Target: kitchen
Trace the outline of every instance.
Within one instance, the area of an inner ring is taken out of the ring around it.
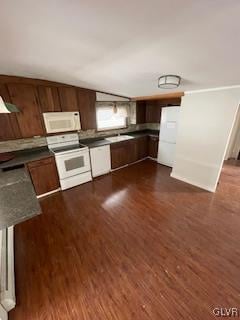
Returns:
[[[240,51],[236,42],[239,26],[240,2],[208,1],[192,2],[187,0],[166,2],[160,1],[141,2],[81,1],[40,2],[28,1],[4,0],[0,16],[1,53],[0,58],[0,320],[20,320],[24,319],[45,320],[107,320],[212,319],[220,308],[238,306],[240,286],[238,282],[240,206],[239,198],[240,112],[240,82],[238,64]]]
[[[174,163],[177,131],[182,100],[187,99],[182,92],[164,95],[152,98],[143,98],[131,99],[127,98],[47,81],[26,78],[6,76],[0,76],[1,86],[2,108],[15,108],[15,112],[5,113],[0,113],[1,129],[1,161],[0,165],[1,173],[0,177],[1,187],[1,218],[0,225],[2,230],[1,245],[1,280],[1,306],[8,312],[16,309],[15,281],[14,258],[14,227],[24,222],[45,215],[44,202],[54,201],[54,195],[68,191],[76,193],[76,196],[86,192],[82,187],[101,182],[101,177],[109,177],[114,178],[114,174],[128,168],[133,172],[136,165],[147,160],[170,168],[174,166],[174,171],[166,171],[169,178],[173,175],[176,167]],[[114,195],[112,200],[107,200],[108,206],[126,194],[124,190]],[[131,172],[126,182],[131,186]]]
[[[19,112],[4,113],[0,114],[1,128],[1,161],[0,165],[2,189],[1,228],[5,230],[2,234],[3,243],[2,252],[12,258],[5,258],[8,266],[3,274],[7,273],[12,286],[8,289],[2,289],[4,293],[1,303],[8,312],[15,306],[13,243],[13,226],[42,213],[35,195],[40,198],[65,190],[90,181],[99,176],[148,158],[157,161],[158,155],[160,117],[162,108],[174,110],[180,107],[182,93],[165,96],[161,99],[145,101],[132,101],[128,98],[95,92],[90,90],[54,83],[47,81],[6,76],[0,76],[1,86],[1,96],[4,104],[10,104],[16,106]],[[172,162],[172,158],[163,152],[161,161],[167,161],[164,157],[168,156]],[[19,201],[5,194],[14,195],[18,194]]]
[[[180,105],[182,93],[173,96],[151,101],[132,101],[128,98],[99,93],[85,89],[67,86],[63,87],[58,84],[40,80],[1,76],[1,95],[5,102],[20,105],[20,113],[1,115],[2,126],[6,129],[1,131],[1,152],[6,151],[5,157],[13,157],[12,161],[4,161],[0,169],[4,169],[26,164],[38,196],[49,194],[60,188],[58,175],[60,177],[61,189],[66,189],[63,185],[64,181],[68,184],[68,180],[61,180],[75,176],[76,183],[73,177],[69,187],[92,180],[91,169],[94,177],[148,157],[156,160],[157,156],[160,116],[162,107]],[[76,154],[73,158],[77,158],[77,152],[84,155],[82,163],[85,167],[71,170],[64,168],[64,163],[74,151],[74,146]],[[114,122],[112,118],[116,108],[125,113],[117,119],[120,124]],[[110,114],[109,119],[101,122],[101,112]],[[98,167],[99,161],[97,154],[106,162],[102,169]],[[77,172],[82,173],[80,181],[76,180]],[[64,158],[64,151],[60,147],[66,147],[66,155]],[[19,128],[16,136],[14,129]],[[100,116],[99,122],[97,119],[99,112]],[[108,138],[117,135],[121,137]],[[51,156],[55,153],[55,160]],[[90,159],[88,148],[90,148]],[[43,161],[44,157],[49,159]],[[15,150],[15,154],[10,153]]]

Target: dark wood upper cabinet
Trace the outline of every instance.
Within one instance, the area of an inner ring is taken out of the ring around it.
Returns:
[[[20,131],[22,137],[31,137],[45,134],[44,133],[43,125],[42,123],[42,119],[38,102],[37,89],[35,86],[17,83],[17,84],[12,83],[7,85],[12,103],[16,105],[19,108],[20,112],[16,114]]]
[[[137,101],[136,104],[136,123],[138,124],[145,123],[146,121],[146,102],[144,101]]]
[[[91,90],[79,88],[78,87],[77,92],[78,104],[80,112],[81,122],[81,126],[82,130],[92,129],[96,129],[97,125],[96,124],[96,109],[95,105],[96,101],[96,92]]]
[[[157,100],[150,100],[146,101],[146,123],[160,123],[161,111],[161,107],[158,102]]]
[[[42,113],[43,112],[50,112],[61,111],[61,108],[59,96],[57,87],[43,86],[38,86],[38,91],[39,101]]]
[[[27,164],[28,169],[37,195],[41,195],[50,192],[59,188],[60,187],[58,174],[56,166],[55,159],[53,156],[47,158],[39,160],[33,161]]]
[[[137,124],[144,123],[160,123],[161,113],[162,106],[163,107],[170,106],[181,105],[181,97],[172,97],[174,98],[169,98],[157,99],[141,101],[141,100],[136,102],[136,120]]]
[[[64,87],[58,87],[59,96],[60,100],[61,110],[64,111],[68,112],[75,111],[79,111],[79,109],[77,97],[77,93],[75,88],[73,87],[66,87],[62,86]]]
[[[16,116],[16,113],[10,113],[8,114],[0,114],[0,140],[4,140],[15,139],[22,137],[21,136]],[[0,84],[0,95],[3,99],[4,102],[8,102],[11,103],[10,97],[6,85],[2,84]]]

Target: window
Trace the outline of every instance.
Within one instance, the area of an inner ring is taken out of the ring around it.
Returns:
[[[110,103],[109,104],[105,103],[106,104],[99,104],[96,109],[97,125],[97,129],[100,131],[114,129],[126,128],[127,127],[127,123],[128,113],[129,106],[125,104],[121,104],[117,103],[116,104]]]

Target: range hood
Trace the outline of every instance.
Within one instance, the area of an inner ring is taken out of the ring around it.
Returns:
[[[19,109],[14,105],[10,103],[5,103],[0,95],[0,113],[6,113],[19,112]]]

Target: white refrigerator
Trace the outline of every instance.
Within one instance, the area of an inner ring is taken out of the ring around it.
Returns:
[[[174,107],[166,107],[162,108],[161,116],[160,129],[159,139],[158,156],[158,163],[171,167],[173,167],[174,160],[175,158],[176,140],[178,123],[179,117],[180,108],[181,107],[178,106]]]

